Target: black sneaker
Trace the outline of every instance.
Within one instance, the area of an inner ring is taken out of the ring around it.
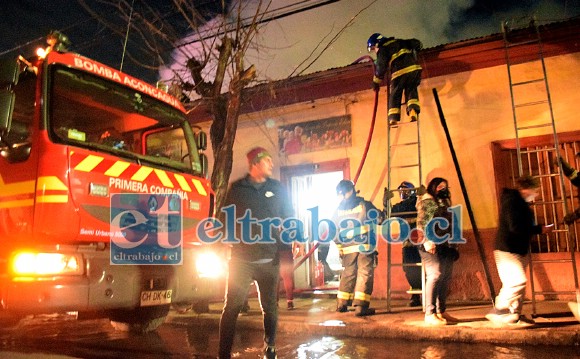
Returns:
[[[355,316],[365,316],[374,315],[375,313],[375,309],[364,306],[357,306],[355,309]]]
[[[340,305],[336,308],[336,312],[345,313],[343,312],[348,312],[348,306],[346,305]]]
[[[410,307],[415,307],[422,306],[422,303],[419,295],[412,295],[410,301],[408,305]]]
[[[287,310],[294,310],[295,308],[293,302],[294,301],[289,300],[291,301],[287,301]]]
[[[250,309],[250,308],[249,304],[246,303],[241,309],[239,314],[242,315],[247,315]]]
[[[277,359],[277,356],[275,347],[270,347],[270,346],[265,349],[263,359]]]

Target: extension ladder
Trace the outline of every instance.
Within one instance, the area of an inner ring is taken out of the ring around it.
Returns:
[[[533,207],[536,219],[542,216],[545,224],[553,223],[557,226],[552,235],[565,237],[564,251],[569,251],[570,258],[538,260],[530,254],[529,268],[532,297],[532,314],[536,316],[536,297],[563,294],[576,294],[576,301],[580,303],[580,295],[575,257],[576,243],[573,232],[565,225],[560,226],[563,216],[569,212],[562,168],[556,163],[561,150],[559,145],[548,82],[539,27],[535,19],[525,19],[527,27],[516,28],[518,23],[502,22],[502,27],[515,133],[519,176],[530,175],[539,178],[542,184],[542,199],[533,203]],[[535,266],[548,263],[569,263],[572,268],[575,291],[545,291],[537,290],[534,282]],[[554,142],[549,146],[522,149],[521,144],[522,132],[550,127]],[[534,49],[534,53],[529,52],[530,47]]]
[[[420,120],[413,122],[403,122],[403,115],[401,120],[397,126],[388,126],[388,148],[387,155],[388,177],[386,191],[391,191],[391,193],[397,193],[401,190],[397,188],[393,189],[393,173],[393,169],[397,169],[401,177],[399,181],[394,184],[396,187],[403,181],[407,181],[412,183],[416,186],[415,191],[422,186],[421,150],[420,139]],[[392,255],[393,245],[396,250],[402,250],[402,244],[392,244],[388,241],[387,246],[387,311],[390,313],[393,294],[421,294],[422,298],[423,310],[425,310],[425,297],[424,293],[425,285],[425,274],[421,262],[413,263],[393,262]],[[393,267],[420,267],[422,288],[420,290],[411,288],[410,290],[392,290],[392,275]],[[387,218],[391,217],[391,198],[387,198],[384,209]],[[416,217],[416,211],[412,212],[397,213],[397,215],[414,214]]]

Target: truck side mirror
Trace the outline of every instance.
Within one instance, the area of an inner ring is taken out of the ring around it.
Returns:
[[[209,164],[208,161],[208,157],[204,154],[200,154],[199,156],[201,167],[201,171],[206,179],[207,177]]]
[[[13,86],[17,84],[18,78],[20,71],[20,65],[18,61],[11,59],[0,59],[0,88],[8,88]]]
[[[196,143],[198,150],[203,151],[207,149],[207,134],[203,131],[201,131],[196,134]]]
[[[15,99],[15,95],[13,92],[6,90],[0,90],[0,142],[3,136],[9,131],[11,125],[12,115],[14,107]]]

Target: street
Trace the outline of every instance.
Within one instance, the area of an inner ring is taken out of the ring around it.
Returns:
[[[0,328],[0,358],[204,358],[215,358],[217,353],[217,327],[213,325],[176,325],[169,323],[163,324],[156,332],[143,335],[133,334],[115,331],[106,319],[88,320],[77,320],[73,315],[44,315],[26,318],[15,328]],[[280,332],[278,340],[278,358],[296,358],[300,359],[323,358],[329,359],[386,358],[455,358],[466,357],[489,358],[523,358],[534,359],[550,357],[556,349],[560,357],[576,357],[577,347],[560,347],[479,343],[452,343],[441,341],[423,341],[403,339],[343,338],[305,333],[290,333]],[[234,346],[233,357],[242,359],[247,358],[260,358],[262,342],[262,332],[258,330],[246,330],[239,328]],[[252,317],[259,317],[260,313],[253,313]]]

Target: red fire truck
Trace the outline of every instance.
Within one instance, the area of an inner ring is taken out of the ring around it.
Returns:
[[[214,214],[214,194],[206,177],[205,134],[192,128],[186,120],[185,110],[178,100],[160,89],[78,54],[66,52],[67,39],[62,34],[54,33],[49,36],[49,47],[33,59],[0,60],[0,313],[12,316],[40,313],[77,312],[79,317],[98,314],[108,317],[116,327],[142,332],[153,330],[163,322],[171,306],[202,305],[219,294],[214,277],[220,274],[222,256],[201,245],[196,237],[196,226],[199,221]],[[123,261],[114,262],[113,247],[136,246],[129,235],[131,223],[120,229],[112,227],[114,207],[134,220],[141,217],[145,226],[155,226],[148,232],[161,238],[158,206],[163,202],[180,210],[178,231],[171,233],[182,235],[180,245],[171,244],[174,254],[141,253],[145,261],[131,261],[131,255],[123,255]],[[113,195],[122,195],[113,206]]]

